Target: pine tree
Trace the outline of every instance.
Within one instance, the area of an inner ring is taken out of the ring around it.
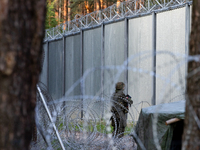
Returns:
[[[71,14],[71,19],[72,17],[73,19],[76,14],[85,15],[88,13],[90,13],[97,10],[104,9],[109,6],[112,5],[118,1],[116,0],[70,0],[71,4],[70,2]]]
[[[55,5],[55,1],[51,2],[52,1],[47,1],[47,10],[46,14],[45,27],[46,29],[54,27],[59,24],[58,23],[58,22],[55,17],[55,7],[54,9]]]

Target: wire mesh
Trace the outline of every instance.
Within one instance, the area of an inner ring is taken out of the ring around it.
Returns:
[[[106,87],[103,92],[100,96],[96,95],[78,95],[70,96],[66,95],[59,99],[53,99],[48,92],[46,87],[42,83],[38,83],[40,88],[46,104],[51,113],[53,120],[52,122],[42,102],[41,96],[37,93],[36,119],[37,133],[37,140],[32,142],[32,146],[31,149],[61,149],[61,145],[59,141],[58,135],[56,133],[53,125],[55,124],[57,130],[64,146],[64,149],[92,149],[109,149],[137,149],[137,146],[144,148],[144,143],[142,143],[135,133],[135,128],[138,118],[141,109],[145,107],[151,105],[147,102],[143,101],[136,103],[133,96],[133,103],[129,109],[127,116],[128,116],[126,128],[122,133],[124,136],[120,137],[120,134],[117,134],[120,127],[119,125],[121,121],[124,121],[124,114],[120,114],[121,109],[127,110],[127,108],[120,102],[113,100],[113,96],[109,94],[105,94],[108,89]],[[117,74],[115,76],[111,76],[109,83],[111,84],[111,88],[109,93],[114,93],[115,86]],[[110,70],[116,69],[119,73],[123,68],[124,70],[128,69],[123,66],[116,65],[115,67],[107,66],[101,69]],[[139,78],[143,78],[142,74],[146,74],[153,77],[152,71],[142,70],[138,69],[134,70],[141,74]],[[176,62],[177,67],[180,67],[179,63],[186,59],[183,55],[179,62]],[[110,111],[114,103],[117,114]],[[175,62],[169,62],[163,65],[166,66],[170,66]],[[166,82],[169,79],[156,76]],[[163,101],[168,100],[168,96],[163,97]],[[111,117],[113,116],[114,125],[112,125]],[[81,78],[80,83],[83,83],[83,78]],[[133,71],[131,67],[130,66],[129,71]],[[160,55],[159,51],[156,55]],[[86,88],[87,84],[82,88]],[[117,119],[121,117],[121,115],[123,119]],[[138,54],[143,56],[143,53]],[[124,100],[124,97],[119,99]],[[179,83],[176,84],[180,87]]]
[[[37,92],[36,121],[37,131],[37,141],[32,141],[31,148],[32,150],[37,149],[61,149],[61,145],[55,132],[53,128],[53,124],[55,124],[63,143],[65,149],[113,149],[113,147],[120,149],[135,149],[138,147],[134,141],[133,137],[129,135],[133,131],[133,127],[135,126],[134,118],[133,114],[129,113],[132,117],[132,121],[129,121],[126,129],[124,133],[122,133],[126,135],[124,137],[120,137],[116,132],[117,129],[113,130],[113,129],[110,125],[111,120],[110,119],[113,115],[110,109],[110,105],[107,103],[115,103],[115,108],[117,111],[121,111],[121,108],[126,109],[121,103],[116,101],[110,100],[108,96],[100,97],[93,97],[89,98],[83,97],[84,101],[86,107],[82,107],[83,101],[72,99],[71,100],[66,97],[56,101],[49,95],[45,86],[41,83],[39,83],[39,87],[47,105],[53,119],[53,123],[48,116],[41,98]],[[100,111],[105,110],[106,106],[106,116],[102,117]],[[115,126],[117,126],[117,118],[115,118]],[[63,105],[63,101],[65,101],[65,105]],[[133,104],[136,105],[141,105],[139,104]],[[131,107],[132,109],[136,107]],[[113,131],[113,136],[111,135]],[[98,108],[96,107],[98,104]]]

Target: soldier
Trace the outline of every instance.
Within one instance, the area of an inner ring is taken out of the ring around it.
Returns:
[[[126,123],[127,119],[126,115],[128,112],[128,104],[132,104],[134,102],[130,99],[132,98],[128,95],[126,95],[123,93],[125,86],[126,85],[122,82],[118,82],[115,87],[116,89],[114,94],[113,92],[112,99],[113,101],[111,109],[112,114],[111,119],[111,125],[112,125],[114,130],[113,131],[113,137],[116,133],[116,135],[119,138],[123,137],[126,125],[128,124]]]

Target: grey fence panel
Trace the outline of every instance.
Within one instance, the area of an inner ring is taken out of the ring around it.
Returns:
[[[85,97],[84,100],[84,108],[89,111],[91,111],[91,107],[96,113],[94,113],[100,115],[98,116],[94,116],[100,118],[103,107],[102,108],[100,97],[101,99],[101,82],[102,78],[101,73],[101,47],[101,28],[95,28],[95,29],[83,31],[83,74],[84,78],[83,96],[92,96],[89,98]],[[89,110],[88,108],[89,106]]]
[[[185,52],[185,8],[179,8],[181,9],[177,9],[157,14],[157,45],[156,68],[156,104],[164,103],[174,101],[183,100],[184,98],[185,84],[185,76],[186,70],[185,56],[184,58]]]
[[[78,81],[81,79],[82,75],[81,66],[80,67],[81,61],[80,57],[81,58],[82,57],[81,54],[82,53],[80,49],[80,38],[81,38],[80,34],[76,34],[78,35],[70,36],[66,37],[65,40],[65,93],[66,91],[65,96],[69,97],[70,96],[80,96],[81,94],[81,83]],[[76,86],[75,83],[78,82],[78,83]]]
[[[47,81],[48,83],[47,79],[48,81],[48,52],[47,47],[48,49],[48,43],[46,42],[43,46],[43,51],[42,62],[41,66],[42,68],[39,81],[46,85],[47,86],[48,86]]]
[[[131,108],[132,113],[135,115],[134,118],[137,119],[139,114],[140,108],[149,106],[150,103],[151,105],[151,101],[153,94],[153,88],[152,84],[153,80],[153,76],[151,75],[153,67],[153,60],[152,39],[152,16],[151,15],[129,20],[129,29],[128,54],[129,58],[128,69],[128,92],[132,97],[134,104],[138,104],[135,108]],[[141,103],[139,103],[143,101],[145,102]]]
[[[101,52],[101,28],[96,28],[96,29],[84,31],[83,34],[83,71],[85,79],[84,84],[85,82],[84,93],[82,94],[86,95],[99,96],[101,93]]]
[[[59,41],[54,41],[49,43],[49,76],[48,87],[49,92],[53,98],[54,99],[58,99],[62,97],[63,95],[63,91],[64,85],[63,78],[64,80],[63,73],[64,70],[63,65],[63,41],[61,40],[57,40]]]
[[[81,119],[81,115],[82,111],[81,110],[82,104],[82,100],[81,95],[82,97],[81,86],[82,69],[81,65],[82,61],[81,56],[82,58],[81,43],[81,34],[77,34],[75,35],[66,37],[65,40],[65,99],[65,104],[64,108],[66,117],[66,119]]]
[[[124,21],[120,22],[119,22],[111,24],[105,25],[105,31],[104,54],[104,67],[105,65],[104,74],[104,96],[108,96],[109,97],[114,91],[114,86],[116,82],[120,81],[125,82],[126,72],[127,71],[124,64],[125,58],[125,54],[126,52],[124,46],[125,25]]]

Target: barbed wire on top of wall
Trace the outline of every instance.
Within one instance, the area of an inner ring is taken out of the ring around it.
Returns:
[[[191,4],[193,0],[133,0],[129,1],[126,1],[118,3],[113,4],[113,5],[106,8],[106,9],[95,11],[84,16],[77,14],[73,20],[60,24],[55,27],[48,29],[45,30],[45,34],[44,41],[52,40],[56,39],[61,38],[65,35],[74,34],[72,33],[80,32],[81,29],[85,29],[100,25],[104,22],[109,22],[114,21],[125,18],[126,17],[134,17],[134,16],[147,14],[156,11],[162,11],[171,9],[183,6],[188,3]]]

